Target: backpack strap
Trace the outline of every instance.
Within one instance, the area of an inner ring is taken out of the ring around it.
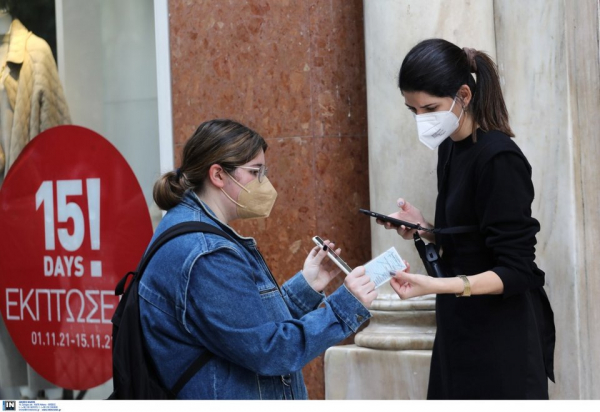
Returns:
[[[158,236],[146,251],[135,272],[130,272],[118,282],[115,288],[115,295],[119,296],[124,294],[126,282],[130,275],[136,276],[141,278],[146,267],[153,256],[165,243],[176,237],[189,233],[197,232],[212,233],[226,238],[233,242],[234,241],[232,237],[220,229],[207,223],[195,221],[190,221],[181,223],[175,225],[166,230]]]
[[[178,394],[193,376],[214,356],[209,350],[205,350],[185,371],[180,377],[175,384],[171,389],[171,391],[176,398]]]
[[[188,221],[173,226],[158,236],[145,253],[136,271],[138,282],[141,277],[147,265],[156,252],[167,242],[176,237],[189,233],[197,232],[212,233],[228,239],[233,242],[233,238],[222,230],[207,223],[194,221]],[[198,356],[179,378],[176,383],[170,390],[175,398],[188,382],[214,355],[206,349],[200,356]],[[127,275],[119,284],[123,281],[123,288],[126,279]]]
[[[212,233],[224,237],[233,242],[234,240],[226,233],[220,229],[207,223],[194,221],[190,221],[177,224],[168,229],[156,238],[156,239],[148,249],[138,267],[137,272],[139,277],[141,277],[146,267],[150,260],[158,250],[162,246],[173,238],[189,233],[195,232]]]

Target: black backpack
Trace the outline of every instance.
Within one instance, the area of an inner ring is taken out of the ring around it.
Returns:
[[[108,399],[174,399],[187,382],[204,366],[213,355],[208,350],[199,356],[182,374],[176,383],[172,388],[166,388],[162,385],[157,371],[145,348],[140,319],[138,290],[140,280],[149,261],[160,247],[171,239],[184,234],[194,232],[201,232],[217,234],[233,241],[231,237],[221,230],[211,225],[200,222],[184,222],[171,227],[163,233],[153,242],[144,255],[135,272],[129,272],[120,280],[115,289],[115,294],[122,297],[112,318],[113,328],[112,336],[113,374],[113,391]],[[126,281],[133,274],[133,279],[129,287],[125,290]]]

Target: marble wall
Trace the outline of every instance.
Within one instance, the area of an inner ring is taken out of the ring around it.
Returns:
[[[573,248],[576,252],[577,260],[574,268],[569,268],[566,273],[575,278],[574,285],[577,291],[577,298],[573,302],[568,295],[566,299],[561,299],[561,290],[555,293],[555,301],[562,301],[559,310],[576,304],[578,311],[573,318],[564,319],[559,326],[563,327],[576,320],[579,326],[576,337],[579,392],[565,393],[564,397],[574,397],[578,394],[582,399],[600,399],[600,306],[597,298],[600,294],[600,216],[600,168],[598,162],[600,147],[598,136],[600,128],[600,118],[597,113],[600,106],[600,2],[596,0],[587,0],[583,2],[565,2],[566,43],[568,56],[569,84],[569,104],[571,131],[573,138],[573,162],[575,215],[571,216],[570,223],[576,227]],[[562,347],[570,352],[574,349],[563,343]],[[562,369],[571,368],[563,360]]]
[[[177,158],[185,141],[202,121],[214,118],[233,118],[253,128],[265,137],[270,147],[266,154],[272,182],[280,195],[269,219],[234,223],[240,233],[255,237],[277,280],[281,283],[300,270],[307,253],[313,246],[310,237],[317,235],[337,241],[350,265],[360,265],[370,258],[370,229],[368,219],[357,214],[358,207],[369,207],[365,69],[364,52],[363,9],[361,0],[340,0],[322,1],[286,0],[210,1],[170,0],[169,4],[174,132]],[[311,399],[324,399],[323,360],[321,356],[303,369]],[[341,284],[340,278],[330,289]]]
[[[533,179],[536,190],[533,212],[541,223],[537,249],[538,264],[546,273],[546,286],[555,315],[557,342],[555,357],[556,384],[550,386],[551,397],[557,399],[600,399],[600,334],[599,330],[600,308],[597,297],[600,292],[600,248],[597,243],[600,238],[600,184],[597,158],[600,153],[598,134],[600,123],[597,113],[600,106],[599,31],[599,4],[597,0],[567,1],[534,0],[526,2],[515,0],[495,0],[495,27],[498,59],[506,100],[517,142],[527,156],[533,168]]]
[[[459,45],[486,50],[498,63],[506,101],[517,143],[526,154],[533,168],[533,179],[536,190],[533,213],[543,227],[537,238],[537,263],[547,274],[546,288],[553,306],[557,330],[557,343],[555,357],[556,384],[549,385],[552,399],[600,399],[600,307],[597,297],[600,292],[600,247],[597,242],[600,237],[600,176],[598,164],[600,119],[597,114],[600,103],[599,0],[565,1],[561,0],[438,1],[365,0],[365,19],[371,204],[374,210],[387,213],[395,210],[395,198],[401,195],[420,207],[428,217],[434,213],[435,156],[417,141],[413,118],[402,108],[403,102],[395,85],[397,73],[403,57],[418,40],[430,37],[443,37]],[[410,242],[402,242],[396,235],[372,226],[372,246],[374,255],[395,243],[400,253],[412,262],[419,260]]]

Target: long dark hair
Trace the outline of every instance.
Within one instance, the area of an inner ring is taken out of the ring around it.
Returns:
[[[156,203],[162,210],[169,210],[180,202],[186,190],[191,189],[198,193],[202,191],[210,167],[214,164],[218,164],[227,172],[232,173],[239,166],[249,162],[260,153],[260,150],[266,151],[268,146],[263,137],[249,128],[235,121],[226,119],[218,119],[203,122],[186,143],[183,150],[181,165],[177,171],[171,171],[162,175],[154,185],[153,196]]]
[[[412,48],[404,59],[399,72],[399,87],[403,93],[419,91],[438,97],[449,97],[454,98],[462,85],[466,84],[471,90],[473,98],[465,110],[472,115],[474,122],[474,130],[479,126],[483,131],[498,130],[514,138],[514,134],[509,125],[508,114],[502,93],[499,77],[496,65],[486,53],[473,49],[466,48],[462,49],[452,43],[442,39],[429,39],[421,42]],[[471,72],[476,75],[476,81]]]

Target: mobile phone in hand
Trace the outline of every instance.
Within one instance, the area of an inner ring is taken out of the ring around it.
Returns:
[[[352,270],[352,268],[335,253],[335,251],[328,247],[327,254],[330,259],[348,276]],[[323,240],[318,236],[314,236],[312,239],[314,243],[322,248],[326,245]]]
[[[385,222],[391,223],[395,227],[405,226],[406,228],[422,230],[424,229],[420,225],[393,218],[379,213],[364,209],[359,209],[359,212],[369,216],[374,217]]]

